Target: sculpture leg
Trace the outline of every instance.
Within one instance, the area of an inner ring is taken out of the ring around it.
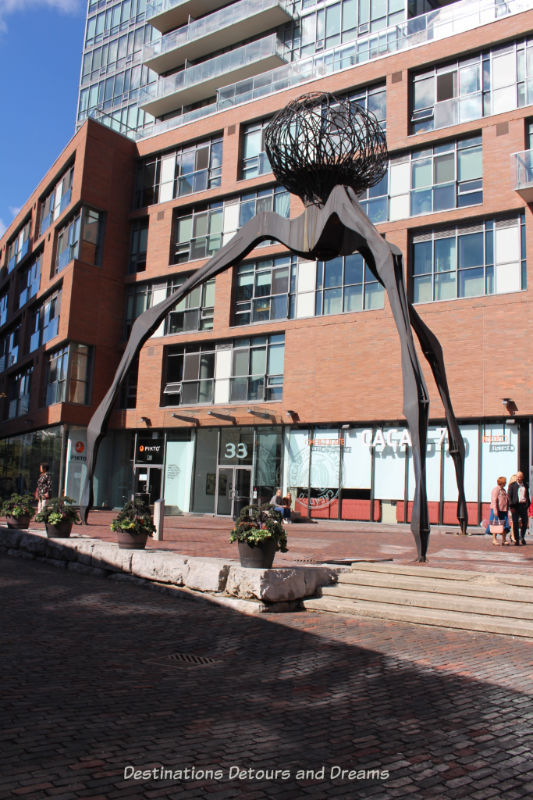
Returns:
[[[400,337],[404,396],[404,412],[411,437],[415,478],[415,490],[411,522],[411,528],[417,547],[417,561],[426,562],[430,530],[428,516],[426,485],[426,454],[429,401],[427,389],[416,351],[412,334],[407,296],[405,288],[401,255],[392,251],[390,245],[383,239],[363,212],[351,190],[344,190],[344,198],[339,192],[338,215],[345,227],[362,237],[366,244],[358,248],[380,282],[386,289],[394,320]]]
[[[442,348],[437,338],[424,322],[411,304],[409,302],[409,310],[411,322],[421,346],[425,357],[430,365],[445,410],[449,440],[449,453],[453,460],[456,476],[458,491],[457,516],[462,533],[466,535],[468,523],[468,514],[464,489],[464,471],[465,453],[464,442],[452,406],[447,380]]]

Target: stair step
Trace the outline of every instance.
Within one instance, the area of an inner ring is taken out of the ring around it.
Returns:
[[[510,619],[533,620],[533,602],[526,602],[522,593],[516,592],[516,596],[504,599],[498,594],[475,596],[462,594],[457,596],[450,592],[443,593],[436,589],[424,591],[419,588],[408,587],[408,590],[394,586],[371,586],[340,583],[322,588],[322,597],[335,597],[384,605],[408,606],[415,608],[462,612]]]
[[[437,594],[491,599],[495,601],[505,600],[523,604],[526,587],[513,585],[487,576],[477,574],[473,577],[461,580],[447,580],[439,578],[430,578],[425,575],[417,576],[376,572],[367,572],[358,570],[339,574],[337,586],[348,589],[353,586],[362,587],[372,587],[407,591],[415,593],[424,592]]]
[[[508,573],[488,574],[477,571],[430,567],[425,564],[402,564],[366,562],[353,563],[352,569],[340,575],[349,575],[353,572],[380,573],[395,575],[413,576],[419,578],[440,578],[448,582],[459,581],[495,582],[518,586],[533,587],[533,575],[528,575]]]
[[[410,606],[387,604],[379,605],[375,603],[330,596],[304,600],[304,606],[306,610],[369,617],[389,620],[473,631],[510,635],[533,639],[533,621],[520,619],[520,620],[455,611],[419,608]]]

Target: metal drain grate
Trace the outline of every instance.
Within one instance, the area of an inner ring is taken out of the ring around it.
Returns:
[[[193,653],[174,653],[158,658],[150,659],[148,663],[156,663],[162,665],[182,664],[188,666],[206,666],[217,663],[216,659],[205,656],[201,656]]]

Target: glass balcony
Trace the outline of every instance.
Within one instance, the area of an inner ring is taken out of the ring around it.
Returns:
[[[168,34],[144,48],[143,59],[144,64],[160,75],[183,65],[187,60],[194,61],[208,54],[225,49],[240,42],[245,41],[290,21],[292,16],[283,2],[279,0],[242,0],[228,7],[207,16]]]
[[[200,17],[227,5],[231,0],[152,0],[152,2],[148,2],[146,8],[146,21],[158,30],[164,33],[186,24],[191,16]]]
[[[139,95],[139,107],[156,117],[160,117],[184,106],[204,100],[215,95],[222,81],[244,80],[286,63],[289,59],[288,51],[278,39],[275,33],[266,37],[185,69],[166,78],[162,78],[155,84],[140,90]]]
[[[532,0],[508,0],[504,3],[496,3],[492,0],[461,0],[452,4],[375,33],[358,37],[356,42],[339,46],[310,57],[287,63],[290,59],[286,59],[284,65],[257,73],[250,79],[235,79],[219,89],[215,103],[154,124],[136,138],[143,139],[216,113],[226,108],[240,105],[291,87],[295,87],[368,61],[386,57],[393,53],[410,49],[469,30],[474,30],[483,25],[530,10]],[[448,113],[464,119],[470,113],[467,109],[454,111],[442,107],[441,112],[443,119]],[[153,5],[178,5],[172,0],[160,0]],[[182,21],[175,24],[186,24],[188,16],[184,15]],[[190,0],[192,6],[197,0]]]
[[[515,190],[519,193],[524,200],[529,203],[533,202],[533,150],[530,149],[512,154],[513,181]]]

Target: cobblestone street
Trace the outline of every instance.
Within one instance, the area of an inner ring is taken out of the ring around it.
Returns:
[[[143,798],[345,798],[505,799],[524,798],[533,795],[532,729],[533,643],[506,637],[310,613],[245,616],[202,600],[170,596],[128,581],[104,579],[3,556],[0,560],[2,624],[2,672],[1,797],[119,800]]]

